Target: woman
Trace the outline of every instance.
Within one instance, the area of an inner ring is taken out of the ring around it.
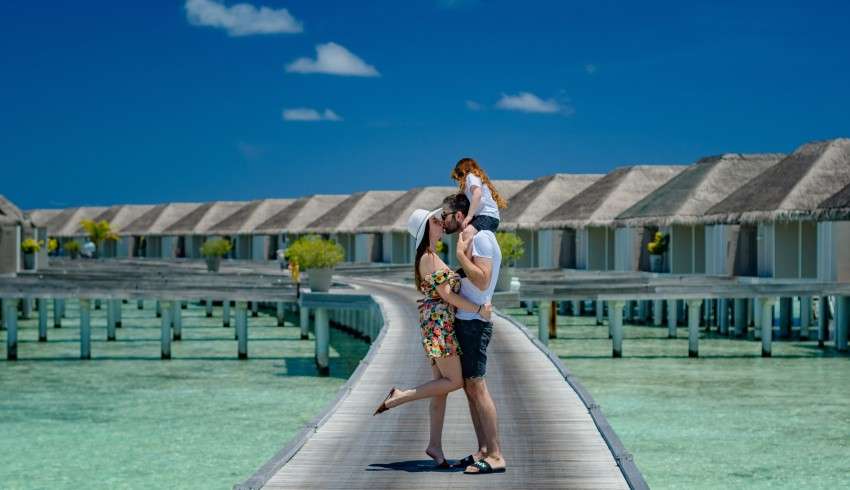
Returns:
[[[443,235],[443,227],[439,217],[441,209],[430,212],[418,208],[408,220],[408,230],[415,240],[416,246],[414,273],[416,287],[425,297],[418,301],[423,348],[430,361],[434,380],[407,390],[392,388],[386,398],[376,410],[375,415],[408,402],[430,397],[430,441],[425,453],[436,462],[438,468],[450,468],[442,449],[442,432],[447,394],[464,386],[459,356],[461,352],[454,331],[455,312],[457,308],[477,312],[489,319],[492,309],[490,304],[480,305],[474,304],[459,295],[460,277],[447,266],[436,253],[437,244]]]

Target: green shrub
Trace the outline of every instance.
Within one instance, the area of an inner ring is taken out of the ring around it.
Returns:
[[[323,269],[332,268],[344,260],[344,252],[342,246],[333,241],[324,239],[316,235],[308,235],[298,239],[289,246],[285,251],[285,255],[288,260],[297,263],[302,270],[309,269]]]
[[[98,246],[105,240],[117,241],[119,237],[116,233],[112,231],[109,222],[102,220],[98,222],[88,219],[84,219],[80,223],[90,240]]]
[[[64,244],[63,247],[64,250],[69,253],[78,253],[81,249],[79,242],[75,241],[71,241]]]
[[[659,231],[655,233],[653,240],[647,244],[647,251],[652,255],[662,255],[668,250],[669,235],[663,233]]]
[[[517,234],[509,232],[496,232],[496,238],[501,251],[502,257],[501,265],[506,266],[514,266],[517,260],[523,257],[525,251],[524,248],[524,242]]]
[[[221,238],[214,238],[216,239],[211,239],[204,242],[200,250],[203,257],[221,257],[226,255],[232,250],[232,243],[228,240]]]
[[[23,241],[21,245],[22,251],[27,254],[31,254],[40,251],[41,247],[40,243],[34,239],[28,238]]]

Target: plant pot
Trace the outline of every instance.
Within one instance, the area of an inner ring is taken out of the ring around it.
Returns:
[[[33,253],[24,253],[24,270],[34,270],[35,268],[35,254]]]
[[[308,284],[312,292],[327,292],[330,288],[332,283],[332,279],[334,268],[328,268],[326,269],[309,269],[306,271],[308,275]]]
[[[658,273],[662,272],[663,264],[663,255],[656,254],[652,254],[650,257],[650,271],[654,273]]]
[[[210,256],[206,258],[206,263],[208,272],[218,272],[220,266],[221,260],[221,256]]]
[[[72,259],[77,259],[79,256],[79,252],[77,251],[71,251],[73,252],[69,252],[71,260]]]
[[[500,269],[499,275],[496,284],[495,291],[500,292],[505,292],[511,290],[511,281],[514,275],[514,271],[512,267],[505,267]]]

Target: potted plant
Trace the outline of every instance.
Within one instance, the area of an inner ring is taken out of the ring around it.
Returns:
[[[47,250],[49,255],[55,255],[58,248],[58,241],[54,238],[50,238],[48,241],[48,246]]]
[[[232,243],[228,240],[220,238],[215,238],[204,242],[200,249],[202,256],[206,257],[207,270],[210,272],[218,272],[220,266],[221,258],[229,253],[232,248]]]
[[[513,268],[518,260],[524,255],[524,242],[516,233],[508,232],[497,232],[496,237],[501,253],[502,257],[499,275],[496,286],[496,291],[510,291],[510,287],[514,272]]]
[[[650,255],[650,264],[651,272],[657,273],[662,272],[663,264],[663,254],[667,252],[669,241],[669,235],[659,231],[655,233],[652,241],[647,244],[647,250]]]
[[[117,234],[111,230],[111,227],[108,221],[102,220],[98,222],[89,219],[85,219],[80,222],[89,239],[95,246],[95,250],[91,258],[96,258],[104,241],[108,240],[115,241],[119,238]]]
[[[71,241],[64,244],[63,248],[69,255],[73,259],[77,259],[80,253],[81,247],[78,241]]]
[[[24,254],[24,270],[31,270],[35,269],[35,254],[41,250],[41,243],[32,238],[28,238],[21,243],[21,248]]]
[[[308,275],[309,286],[312,291],[329,291],[332,281],[333,270],[344,258],[344,252],[342,247],[336,242],[322,238],[316,235],[308,235],[297,240],[287,248],[285,254],[288,259],[298,264],[300,268],[306,271]]]

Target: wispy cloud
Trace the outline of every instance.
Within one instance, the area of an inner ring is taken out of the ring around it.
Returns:
[[[467,100],[466,99],[465,104],[467,108],[468,109],[472,111],[479,111],[483,110],[483,105],[473,100]]]
[[[188,21],[194,25],[215,27],[225,29],[230,36],[244,36],[262,34],[291,33],[299,33],[303,31],[302,23],[293,17],[286,8],[276,9],[263,6],[258,8],[250,4],[244,3],[235,4],[229,7],[215,0],[186,0],[185,7]]]
[[[289,109],[284,109],[282,113],[283,120],[288,121],[310,122],[323,121],[331,121],[333,122],[342,121],[342,118],[332,110],[326,108],[323,112],[310,108],[291,108]]]
[[[586,64],[584,67],[586,73],[590,75],[592,75],[597,72],[598,67],[594,64]]]
[[[306,74],[317,73],[348,76],[376,77],[381,75],[374,66],[370,65],[341,45],[331,42],[317,45],[316,50],[317,55],[316,59],[306,58],[299,58],[285,67],[287,72]]]
[[[515,95],[503,94],[496,104],[497,109],[516,111],[531,113],[553,114],[560,113],[570,116],[574,111],[570,106],[561,104],[556,100],[551,98],[544,100],[534,94],[527,92],[521,92]]]

